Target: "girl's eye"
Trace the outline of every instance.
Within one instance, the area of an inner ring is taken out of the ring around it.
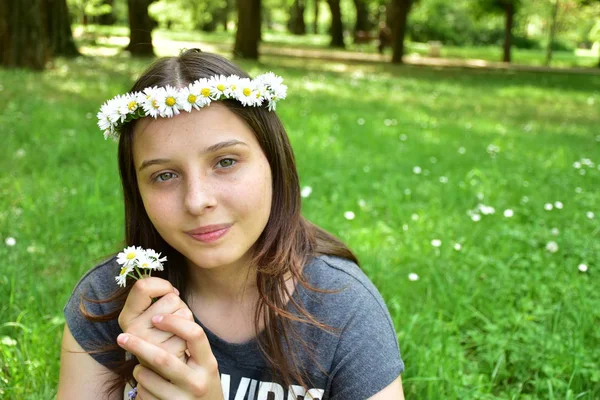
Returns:
[[[158,182],[163,182],[167,181],[171,179],[175,176],[175,174],[171,172],[164,172],[156,176],[154,180]]]
[[[218,165],[222,168],[229,168],[233,166],[236,162],[236,160],[230,158],[226,158],[221,160],[216,164]]]

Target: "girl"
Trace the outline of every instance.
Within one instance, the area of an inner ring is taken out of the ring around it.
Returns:
[[[64,309],[65,320],[58,399],[122,399],[127,382],[137,387],[137,399],[261,400],[266,399],[404,399],[400,375],[404,368],[393,324],[382,297],[359,267],[355,255],[339,240],[302,217],[298,179],[293,153],[286,133],[274,109],[277,102],[286,97],[286,88],[275,74],[266,74],[253,79],[225,58],[193,49],[174,57],[159,59],[137,81],[128,95],[118,97],[101,108],[99,124],[106,135],[119,138],[118,158],[124,196],[126,245],[155,249],[168,259],[165,270],[119,289],[114,280],[121,268],[116,256],[91,269],[81,278]]]

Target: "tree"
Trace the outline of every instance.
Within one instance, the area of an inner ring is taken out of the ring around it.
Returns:
[[[115,0],[103,0],[101,5],[105,6],[104,9],[107,10],[110,8],[110,12],[107,12],[102,14],[97,17],[97,20],[98,24],[103,25],[113,25],[116,21],[116,17],[113,11],[114,1]]]
[[[234,57],[253,59],[258,59],[259,54],[258,50],[261,34],[261,0],[237,0],[238,21],[234,49],[233,53]]]
[[[340,0],[327,0],[331,11],[331,25],[330,30],[331,38],[330,47],[337,48],[345,48],[343,29],[342,18],[340,4]]]
[[[8,67],[24,67],[42,71],[51,57],[51,48],[49,44],[47,23],[48,19],[48,0],[23,0],[10,2],[4,1],[0,2],[0,65]]]
[[[512,33],[514,24],[514,18],[518,9],[521,4],[521,0],[479,0],[476,7],[478,8],[480,12],[487,13],[496,13],[501,12],[504,14],[505,22],[503,49],[503,62],[511,62]]]
[[[356,18],[354,30],[355,32],[360,31],[368,31],[373,27],[369,20],[369,14],[367,4],[365,0],[354,0],[354,4],[356,9]]]
[[[47,21],[49,45],[51,49],[51,53],[55,56],[64,56],[69,57],[78,56],[79,52],[76,47],[73,38],[71,27],[71,21],[66,0],[48,0],[48,17]]]
[[[404,41],[407,29],[408,16],[414,3],[414,0],[393,0],[391,4],[390,16],[389,21],[392,21],[392,49],[393,47],[392,63],[399,64],[403,64],[404,46]]]
[[[304,13],[306,8],[305,0],[293,0],[293,4],[290,10],[290,17],[288,22],[288,26],[290,33],[297,35],[306,35],[306,26],[304,17]]]
[[[152,42],[152,31],[156,24],[154,20],[150,18],[148,11],[148,7],[155,0],[128,0],[128,15],[130,31],[130,41],[126,49],[130,51],[133,56],[146,57],[150,57],[154,56],[154,52]]]
[[[312,33],[317,34],[318,34],[318,27],[319,13],[320,1],[318,0],[314,0],[314,13],[313,28]]]
[[[546,50],[546,54],[545,65],[550,66],[551,62],[552,54],[552,48],[556,32],[557,19],[559,7],[559,0],[552,0],[553,4],[552,9],[550,26],[548,34],[548,41]]]

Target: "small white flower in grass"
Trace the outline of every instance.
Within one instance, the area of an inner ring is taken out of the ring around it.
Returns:
[[[573,163],[573,167],[577,169],[580,169],[581,167],[581,163],[578,161],[577,161]]]
[[[437,158],[432,156],[433,157],[429,157],[431,158],[429,159],[432,164],[438,163],[437,162]]]
[[[544,205],[544,209],[547,211],[549,211],[553,209],[553,205],[551,203],[547,203]]]
[[[421,174],[422,170],[421,167],[417,166],[413,167],[413,173],[416,174]]]
[[[413,221],[417,221],[419,219],[419,215],[415,213],[414,212],[411,216],[411,218]]]
[[[509,218],[513,217],[514,215],[514,213],[512,209],[506,209],[504,212],[504,217]]]
[[[402,228],[404,232],[405,231],[408,231],[409,228],[407,224],[403,224]]]
[[[448,178],[444,176],[441,176],[439,179],[440,183],[444,184],[448,183]]]
[[[432,246],[437,248],[441,246],[442,243],[441,240],[437,239],[433,239],[431,242],[431,244]]]
[[[15,156],[18,158],[21,158],[25,156],[25,150],[21,148],[19,149],[15,152]]]
[[[553,253],[557,252],[559,248],[557,243],[553,241],[549,241],[546,246],[546,250],[551,253]]]
[[[401,134],[399,138],[400,138],[401,141],[406,141],[408,138],[406,134]]]
[[[521,199],[521,204],[525,204],[529,202],[529,197],[527,196],[523,196]]]
[[[364,125],[365,124],[365,120],[364,118],[360,118],[357,120],[357,124],[360,126]]]
[[[551,230],[551,234],[554,236],[558,236],[559,234],[560,233],[558,228],[552,228]]]
[[[481,201],[483,200],[485,196],[484,193],[478,192],[476,195],[477,199]]]
[[[419,276],[415,273],[409,273],[408,278],[411,281],[417,281],[419,278]]]
[[[409,195],[412,193],[410,188],[406,188],[404,191],[404,194],[408,196]]]
[[[347,211],[344,213],[344,217],[348,220],[353,220],[355,217],[355,213],[351,211]]]
[[[455,243],[454,246],[453,246],[456,251],[460,251],[462,249],[462,245],[459,243]]]
[[[495,214],[495,208],[491,206],[488,206],[483,204],[479,204],[478,207],[479,211],[484,215],[490,215]]]
[[[578,267],[578,270],[582,272],[587,272],[588,270],[588,266],[584,264],[580,264]]]
[[[582,169],[580,171],[579,169],[579,174],[582,175],[586,175],[586,170]]]
[[[31,254],[35,253],[37,250],[35,246],[31,245],[27,247],[26,251]]]
[[[358,202],[359,207],[362,209],[366,208],[367,206],[367,202],[363,199],[359,199]]]
[[[459,154],[464,155],[466,153],[466,149],[463,147],[459,147],[458,152]]]
[[[16,244],[16,239],[13,237],[7,237],[5,240],[5,244],[10,247],[15,246]]]
[[[477,222],[481,220],[481,215],[476,213],[471,215],[471,219],[475,222]]]
[[[575,190],[575,192],[579,194],[582,193],[582,188],[580,187],[576,187]]]
[[[8,347],[15,346],[17,345],[17,341],[14,339],[8,336],[5,336],[0,339],[0,344],[1,344]]]
[[[590,211],[586,212],[586,217],[589,219],[593,219],[595,216],[594,212]]]
[[[554,203],[554,207],[557,209],[562,209],[563,207],[563,203],[559,201],[557,201]]]
[[[301,191],[301,196],[302,198],[306,198],[310,196],[312,192],[312,188],[309,186],[305,186]]]

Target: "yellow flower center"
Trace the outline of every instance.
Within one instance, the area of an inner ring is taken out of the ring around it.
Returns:
[[[225,90],[225,85],[221,84],[218,84],[217,87],[218,90],[223,91]]]
[[[154,99],[152,102],[152,106],[156,109],[158,109],[159,108],[157,100]]]
[[[210,95],[210,89],[208,88],[204,88],[201,90],[201,94],[205,97],[209,97]]]
[[[251,89],[247,88],[245,88],[243,89],[243,93],[245,96],[249,96],[251,93]]]
[[[143,263],[141,267],[144,268],[148,268],[149,266],[150,265],[146,262],[144,263]]]
[[[188,102],[193,104],[194,103],[196,102],[197,98],[195,95],[191,94],[188,97]]]
[[[137,107],[137,103],[136,101],[132,101],[128,103],[128,109],[131,111],[135,110]]]
[[[126,267],[122,267],[120,273],[120,275],[124,275],[126,273],[127,269]]]
[[[236,85],[234,84],[231,85],[232,90],[236,90]]]
[[[173,97],[167,97],[166,102],[165,100],[166,105],[168,105],[170,107],[174,106],[176,103],[176,99]]]
[[[127,252],[126,258],[129,260],[131,260],[135,258],[136,254],[133,252],[129,252],[128,254]]]

